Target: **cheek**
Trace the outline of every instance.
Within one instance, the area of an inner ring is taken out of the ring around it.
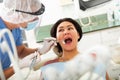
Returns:
[[[78,32],[77,31],[73,33],[75,34],[72,36],[76,37],[77,41],[80,37],[80,36]]]
[[[61,33],[57,33],[56,38],[59,43],[63,38],[62,34]]]
[[[76,33],[72,33],[71,36],[72,34],[73,41],[74,43],[78,43],[79,35]]]

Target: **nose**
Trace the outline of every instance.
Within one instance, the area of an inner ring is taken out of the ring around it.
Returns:
[[[66,29],[65,28],[64,34],[67,35],[69,34],[69,31]]]

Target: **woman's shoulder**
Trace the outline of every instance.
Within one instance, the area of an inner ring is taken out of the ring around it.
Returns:
[[[56,69],[59,70],[63,70],[64,68],[64,62],[59,62],[59,59],[53,59],[55,60],[51,60],[45,63],[44,66],[43,65],[40,69],[43,71],[45,71],[47,69],[51,68],[51,67]]]
[[[49,64],[59,62],[59,61],[58,57],[57,59],[51,60],[45,63],[44,65],[48,65]]]

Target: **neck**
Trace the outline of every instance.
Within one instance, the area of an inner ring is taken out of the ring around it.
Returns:
[[[63,61],[67,61],[72,59],[73,58],[79,53],[77,49],[74,50],[69,51],[65,51],[64,49],[63,54],[61,58],[63,59]]]
[[[15,28],[18,28],[18,25],[16,24],[11,23],[6,21],[5,22],[4,20],[5,24],[9,30],[11,30]]]

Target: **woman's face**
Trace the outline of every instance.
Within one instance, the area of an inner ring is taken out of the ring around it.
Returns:
[[[65,50],[69,51],[74,49],[78,47],[77,46],[78,40],[80,36],[76,29],[75,28],[73,24],[67,21],[63,21],[65,22],[60,23],[57,28],[57,34],[56,32],[57,36],[56,34],[57,41],[61,46],[63,50]]]

